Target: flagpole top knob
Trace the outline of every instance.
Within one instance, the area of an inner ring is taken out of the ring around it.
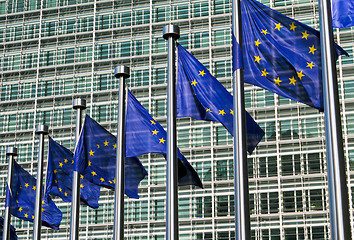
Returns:
[[[6,151],[6,155],[18,156],[17,155],[17,148],[15,147],[7,147]]]
[[[36,128],[36,134],[42,134],[47,135],[48,133],[48,126],[44,125],[37,125]]]
[[[73,109],[86,109],[86,101],[85,99],[77,98],[78,99],[74,99],[73,102]]]
[[[125,78],[129,78],[130,76],[130,68],[126,66],[122,65],[120,65],[116,67],[115,66],[114,75],[117,79],[118,78],[122,76]]]
[[[179,39],[180,37],[180,28],[176,25],[175,25],[169,24],[171,25],[167,25],[163,27],[163,35],[164,39],[166,39],[167,40],[170,36],[176,39]]]

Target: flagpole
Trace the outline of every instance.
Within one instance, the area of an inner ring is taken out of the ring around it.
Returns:
[[[42,205],[43,183],[43,170],[44,148],[44,138],[48,133],[48,126],[44,125],[37,125],[36,130],[36,134],[39,135],[39,150],[38,154],[37,171],[36,195],[35,210],[34,220],[33,231],[33,240],[40,240],[41,238],[42,214]]]
[[[125,178],[125,132],[126,110],[126,97],[127,93],[125,83],[125,79],[130,77],[130,68],[125,66],[121,65],[115,68],[115,77],[119,79],[119,88],[118,111],[117,140],[116,160],[115,187],[115,196],[114,217],[114,221],[113,240],[124,240],[124,210]]]
[[[79,234],[80,200],[80,175],[77,171],[73,171],[73,176],[72,199],[71,211],[70,232],[70,240],[78,240],[79,238]],[[86,109],[86,100],[78,98],[73,100],[73,109],[76,109],[76,119],[75,142],[75,146],[76,146],[79,139],[82,125],[82,110]]]
[[[9,162],[8,163],[8,168],[7,185],[7,189],[6,191],[10,190],[10,194],[6,194],[5,212],[3,230],[3,238],[1,239],[10,239],[11,225],[11,200],[12,199],[7,199],[12,196],[12,190],[13,176],[14,156],[17,156],[17,148],[15,147],[8,147],[6,150],[6,154],[8,157]]]
[[[336,240],[342,240],[351,239],[351,232],[349,212],[349,207],[348,188],[346,182],[345,163],[343,145],[342,130],[340,113],[338,87],[336,68],[336,59],[332,25],[331,6],[330,0],[319,0],[320,30],[321,52],[324,102],[324,106],[326,129],[327,162],[328,168],[328,181],[330,208],[331,230],[331,239]]]
[[[176,132],[176,70],[175,65],[176,59],[175,55],[176,49],[175,42],[180,36],[180,31],[178,26],[174,25],[166,25],[163,29],[163,36],[168,42],[168,63],[167,102],[167,176],[167,188],[166,211],[166,240],[179,240],[178,227],[178,176]]]
[[[233,131],[234,139],[234,180],[235,202],[235,240],[250,240],[251,238],[249,199],[248,171],[246,137],[246,122],[245,113],[244,90],[244,82],[243,69],[239,68],[233,72],[233,94],[234,116],[233,120],[234,132]],[[242,50],[242,31],[241,8],[241,0],[232,0],[232,32],[236,39]]]

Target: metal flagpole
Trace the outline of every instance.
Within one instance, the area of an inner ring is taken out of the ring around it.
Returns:
[[[124,240],[124,213],[125,173],[125,132],[126,110],[126,98],[127,92],[125,84],[125,79],[130,77],[130,68],[122,65],[115,68],[115,77],[119,79],[119,88],[118,111],[117,141],[116,163],[115,184],[115,195],[114,218],[114,225],[113,240]]]
[[[17,148],[15,147],[8,147],[6,151],[6,155],[7,155],[9,160],[8,167],[7,186],[11,194],[6,196],[5,213],[3,229],[3,235],[2,239],[10,239],[10,234],[11,224],[10,226],[11,218],[11,199],[7,199],[12,196],[12,190],[13,174],[14,156],[17,156]]]
[[[324,106],[326,129],[327,162],[328,166],[328,181],[330,208],[331,230],[331,239],[336,240],[344,240],[351,239],[351,233],[349,213],[349,209],[348,188],[346,182],[345,163],[343,145],[341,121],[340,113],[338,87],[336,68],[336,59],[332,25],[331,4],[329,0],[319,0],[320,30],[321,52],[324,100]]]
[[[233,71],[233,96],[234,114],[233,123],[234,129],[233,133],[234,137],[234,180],[235,202],[235,240],[251,240],[250,227],[249,195],[248,174],[247,152],[246,139],[246,124],[245,113],[244,90],[244,86],[243,69],[241,68]],[[241,0],[232,0],[232,31],[242,50],[242,30],[241,7]]]
[[[176,134],[176,70],[175,65],[176,59],[175,55],[176,49],[175,42],[180,36],[180,31],[178,26],[172,25],[166,25],[163,29],[163,36],[168,42],[168,61],[167,104],[167,179],[167,188],[166,211],[166,240],[179,240],[178,227],[178,174]]]
[[[33,240],[40,240],[41,238],[42,214],[42,205],[43,183],[43,170],[44,148],[44,138],[48,133],[48,126],[44,125],[37,125],[36,130],[36,134],[40,135],[39,136],[39,150],[38,154],[37,171],[36,195],[35,210],[34,220],[33,231]]]
[[[70,240],[78,240],[79,238],[79,225],[80,203],[80,175],[77,171],[73,171],[73,176],[72,199],[71,211],[70,232]],[[76,145],[79,139],[81,131],[82,123],[82,110],[86,109],[86,101],[83,99],[78,98],[73,100],[73,109],[76,109],[76,122],[75,141]]]

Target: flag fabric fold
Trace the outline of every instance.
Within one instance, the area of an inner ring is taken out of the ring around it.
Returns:
[[[323,111],[323,97],[320,37],[319,31],[297,21],[287,17],[272,9],[254,0],[242,0],[241,4],[243,43],[242,55],[239,51],[233,51],[233,61],[239,62],[243,54],[244,82],[255,85],[287,98],[300,102]],[[343,49],[336,45],[336,56],[347,54]]]
[[[159,153],[165,155],[167,154],[167,134],[163,127],[157,122],[141,104],[128,89],[127,111],[126,120],[126,157],[136,156],[148,153]],[[194,169],[180,151],[181,150],[177,149],[178,167],[178,182],[179,186],[190,185],[194,185],[203,188],[202,182]]]
[[[72,152],[59,144],[50,137],[49,138],[48,165],[47,171],[46,188],[46,194],[53,195],[60,197],[65,202],[71,202],[72,196],[72,188],[74,157]],[[94,184],[86,180],[84,175],[81,175],[80,196],[80,202],[85,204],[93,208],[98,208],[99,206],[98,202],[100,195],[100,186]]]
[[[13,180],[11,200],[11,211],[12,215],[21,219],[28,221],[33,222],[34,218],[36,195],[36,179],[26,171],[18,164],[14,162]],[[55,204],[49,196],[44,196],[42,200],[42,225],[55,229],[59,229],[59,226],[62,219],[62,213]]]
[[[345,28],[354,26],[354,0],[332,0],[332,24],[334,28]]]
[[[114,136],[90,117],[86,115],[81,134],[75,150],[74,159],[74,171],[78,171],[88,181],[100,186],[114,189],[115,185],[116,154],[117,140],[115,136]],[[138,186],[140,182],[147,174],[147,172],[137,157],[125,157],[125,194],[131,198],[139,198],[138,191]]]
[[[180,45],[178,45],[178,59],[177,82],[177,117],[191,117],[198,120],[203,120],[221,122],[231,135],[233,135],[233,97],[213,75],[208,71],[204,65],[199,62],[196,58]],[[248,113],[246,111],[246,128],[247,150],[251,154],[264,135],[264,132]]]
[[[16,240],[18,239],[16,233],[15,229],[11,224],[10,226],[10,239],[8,240]],[[4,220],[1,216],[0,218],[0,240],[4,239],[3,238],[3,234],[2,234],[3,232],[4,224]]]

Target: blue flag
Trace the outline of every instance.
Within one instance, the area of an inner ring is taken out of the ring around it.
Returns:
[[[71,202],[72,196],[73,165],[74,162],[73,157],[73,153],[53,140],[50,136],[49,139],[48,166],[47,171],[46,194],[54,195],[60,197],[65,202]],[[98,202],[100,195],[100,186],[94,184],[86,180],[85,176],[81,175],[80,194],[80,202],[81,202],[93,208],[98,208],[99,206]]]
[[[345,28],[354,26],[354,0],[332,0],[332,13],[333,27],[336,28]]]
[[[74,170],[79,172],[80,174],[84,175],[85,179],[97,185],[114,189],[115,185],[116,153],[117,144],[116,143],[116,137],[110,133],[95,121],[87,115],[86,116],[85,120],[79,141],[75,150],[74,159]],[[138,186],[141,180],[143,180],[147,173],[140,161],[137,157],[127,157],[125,160],[125,194],[132,198],[139,198],[138,191]]]
[[[27,221],[33,222],[34,218],[35,205],[36,197],[36,179],[15,162],[14,161],[13,182],[11,198],[11,212],[14,216]],[[59,229],[59,226],[62,219],[62,214],[55,204],[49,196],[45,196],[42,200],[42,225],[55,229]]]
[[[233,136],[233,97],[213,75],[208,71],[204,65],[199,62],[196,58],[180,45],[178,45],[178,61],[177,84],[177,117],[191,117],[195,119],[220,122],[228,131]],[[264,136],[264,132],[246,111],[246,135],[248,152],[251,153]]]
[[[17,240],[17,236],[15,230],[15,229],[11,224],[10,226],[10,239],[8,240]],[[3,238],[3,233],[2,235],[3,231],[4,220],[1,216],[0,219],[0,240],[4,239]]]
[[[320,43],[320,35],[318,31],[306,25],[285,16],[276,11],[269,8],[255,0],[243,0],[241,3],[242,21],[243,37],[243,54],[244,82],[255,85],[287,98],[303,103],[323,111],[323,96],[321,58]],[[238,62],[242,56],[239,52],[233,51],[233,61]],[[347,53],[336,44],[336,52],[337,56]]]
[[[136,156],[148,153],[158,153],[166,155],[167,151],[167,134],[163,127],[156,121],[140,103],[130,91],[128,91],[126,125],[126,157]],[[178,149],[177,151],[178,165],[178,183],[180,186],[189,185],[194,185],[203,188],[200,178],[194,169]]]

